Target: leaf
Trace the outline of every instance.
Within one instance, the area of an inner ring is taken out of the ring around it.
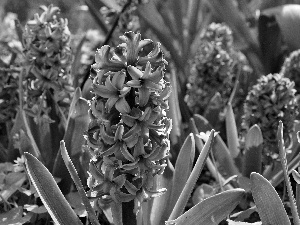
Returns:
[[[193,204],[195,205],[209,197],[213,196],[216,192],[217,190],[218,189],[208,184],[204,183],[197,187],[193,193],[192,200]]]
[[[0,193],[1,197],[0,200],[0,204],[3,200],[7,201],[9,197],[11,197],[23,184],[27,179],[27,177],[25,173],[21,173],[17,172],[16,173],[12,172],[5,176],[5,185]]]
[[[244,220],[249,218],[251,214],[257,211],[257,210],[256,206],[254,206],[245,210],[231,215],[231,218],[235,218],[236,216],[236,219],[234,220],[239,221],[244,221]]]
[[[228,221],[227,219],[228,225],[251,225],[249,224],[256,225],[262,225],[262,223],[260,222],[251,223],[243,222],[236,222],[228,219]]]
[[[70,106],[68,119],[67,122],[67,126],[65,134],[63,139],[69,154],[79,174],[80,178],[84,179],[86,171],[81,170],[81,164],[79,158],[81,154],[83,145],[85,141],[83,134],[88,129],[89,118],[88,114],[89,106],[85,99],[81,98],[82,94],[81,93],[80,88],[77,88],[75,92]],[[72,182],[72,180],[62,158],[60,152],[58,152],[55,162],[53,170],[53,175],[62,179],[61,183],[60,183],[62,191],[65,194],[69,193]]]
[[[64,141],[61,141],[61,153],[66,166],[76,186],[77,190],[84,205],[86,209],[90,220],[93,225],[99,225],[99,223],[94,210],[93,209],[88,198],[87,197],[84,189],[80,179],[74,166],[68,154],[67,150],[65,146]]]
[[[286,225],[290,224],[290,221],[287,215],[281,200],[275,189],[268,180],[261,175],[257,173],[253,172],[250,177],[251,181],[251,191],[261,220],[264,225],[281,225],[285,224]]]
[[[256,124],[251,127],[246,135],[245,154],[244,152],[243,163],[243,176],[247,177],[249,178],[251,173],[254,172],[261,173],[262,167],[262,159],[263,139],[261,130],[257,124],[256,126]]]
[[[167,165],[163,174],[161,175],[156,175],[155,178],[155,189],[158,190],[164,188],[168,189],[167,190],[162,196],[154,198],[151,199],[152,203],[152,206],[150,218],[151,224],[158,225],[165,224],[163,223],[167,220],[172,208],[169,207],[168,203],[170,200],[170,198],[172,190],[173,182],[172,182],[174,174],[174,168],[169,159],[167,161]]]
[[[79,224],[83,225],[67,201],[58,187],[54,179],[50,173],[44,165],[36,158],[28,153],[24,153],[25,157],[26,161],[25,161],[28,174],[42,201],[44,205],[47,209],[54,222],[61,225]]]
[[[218,224],[232,212],[242,199],[245,193],[243,189],[236,188],[238,189],[229,190],[215,195],[204,200],[193,207],[175,220],[167,221],[166,224],[185,225],[193,225],[197,224],[206,225]]]
[[[240,153],[239,146],[239,142],[237,129],[234,112],[233,111],[232,106],[229,102],[226,107],[226,116],[225,114],[226,130],[227,140],[228,148],[232,157],[234,158],[238,157],[239,153]]]
[[[283,5],[268,9],[267,9],[261,12],[265,15],[269,15],[275,16],[280,28],[282,34],[286,43],[287,43],[290,48],[291,51],[296,50],[300,48],[299,38],[300,34],[300,5],[296,4],[285,4],[287,5]]]
[[[168,27],[165,23],[162,17],[158,11],[153,0],[151,0],[146,4],[139,4],[138,9],[137,11],[140,18],[144,20],[149,27],[154,31],[156,35],[159,39],[162,44],[167,48],[171,55],[175,63],[179,68],[182,64],[182,58],[181,58],[176,46],[174,44],[172,40],[174,40]]]
[[[26,210],[34,213],[39,214],[47,212],[47,211],[46,207],[42,205],[43,206],[33,205],[26,204],[24,205],[24,209],[26,209]]]
[[[107,6],[107,7],[112,9],[118,12],[120,12],[122,8],[121,7],[118,3],[118,1],[114,0],[100,0],[101,2]]]
[[[214,139],[214,130],[211,130],[209,137],[204,146],[202,150],[190,175],[181,193],[179,198],[176,203],[172,212],[168,220],[172,220],[176,218],[181,215],[195,185],[196,181],[197,181],[202,170],[205,162],[208,156],[208,154],[212,147]]]
[[[300,175],[296,170],[292,170],[292,173],[293,177],[297,184],[300,184]]]
[[[21,225],[29,221],[31,217],[31,215],[27,215],[24,217],[22,217],[23,212],[23,208],[21,207],[16,207],[18,208],[14,208],[7,212],[1,213],[0,216],[0,224],[3,225]]]
[[[283,172],[284,172],[284,177],[285,183],[287,190],[289,198],[290,205],[293,218],[293,221],[295,225],[300,225],[300,219],[298,213],[298,211],[295,200],[290,179],[288,172],[287,160],[286,155],[286,151],[284,143],[283,134],[283,125],[282,121],[279,121],[278,129],[277,134],[278,146],[279,150],[279,154]]]
[[[170,198],[171,201],[169,202],[168,207],[169,209],[173,209],[173,208],[181,193],[190,175],[194,160],[195,150],[195,142],[193,134],[191,133],[186,139],[181,148],[175,164],[175,173],[174,171],[172,190]],[[171,212],[170,210],[169,213]]]
[[[217,134],[215,140],[215,142],[213,146],[213,152],[217,162],[219,163],[227,174],[228,177],[235,175],[239,175],[240,174],[238,169],[235,164],[225,143],[222,139],[219,134]],[[213,128],[211,126],[209,123],[203,116],[196,114],[193,117],[196,125],[199,130],[199,132],[205,132]]]
[[[96,5],[93,1],[89,0],[84,0],[85,3],[88,7],[92,17],[93,17],[97,24],[105,34],[106,33],[108,32],[108,29],[101,14],[99,10],[99,8],[97,8],[97,3]]]

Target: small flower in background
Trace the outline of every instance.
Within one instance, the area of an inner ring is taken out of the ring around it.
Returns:
[[[284,127],[284,137],[286,143],[290,143],[290,135],[294,129],[294,120],[299,113],[298,110],[298,99],[295,94],[294,83],[280,74],[269,74],[258,79],[257,84],[253,86],[249,92],[244,105],[244,112],[242,126],[246,129],[248,129],[256,123],[261,129],[264,142],[264,152],[267,157],[276,157],[278,152],[277,141],[277,129],[280,119],[283,123]]]
[[[295,50],[297,51],[293,51],[285,60],[280,72],[283,76],[288,78],[293,81],[294,81],[295,85],[295,88],[298,95],[300,92],[300,50]]]
[[[190,73],[187,86],[187,95],[185,96],[185,100],[193,113],[203,114],[209,102],[217,91],[220,93],[224,104],[228,101],[234,85],[234,82],[238,74],[245,73],[247,69],[247,62],[245,56],[240,52],[236,51],[233,47],[233,41],[232,32],[227,25],[223,24],[211,23],[201,38],[202,40],[195,57],[192,61]]]
[[[18,37],[16,30],[15,20],[17,19],[17,15],[12,13],[8,13],[0,22],[0,124],[8,121],[15,116],[18,102],[18,78],[20,70],[17,67],[21,65],[23,57],[22,56],[22,45]]]
[[[232,31],[227,25],[218,23],[211,23],[208,27],[202,38],[204,40],[209,42],[213,42],[217,45],[221,45],[220,46],[222,49],[231,51],[232,46],[233,44],[233,40]]]
[[[171,121],[166,116],[170,91],[169,83],[164,80],[164,67],[166,63],[158,43],[155,43],[148,39],[142,40],[140,33],[128,32],[120,37],[123,42],[115,48],[104,46],[97,51],[93,68],[97,73],[93,80],[94,97],[91,102],[90,118],[91,120],[87,134],[88,145],[93,149],[95,157],[91,160],[89,186],[93,190],[98,190],[100,201],[105,202],[109,201],[124,202],[135,200],[135,212],[139,210],[140,204],[152,196],[160,195],[164,190],[153,190],[154,175],[163,173],[170,147],[169,134],[171,127]],[[148,51],[150,46],[152,50]]]
[[[68,28],[68,23],[67,19],[58,18],[59,8],[52,5],[48,6],[42,6],[43,13],[41,15],[35,14],[34,18],[35,19],[27,22],[23,35],[23,39],[25,48],[24,52],[26,60],[26,64],[30,69],[26,75],[27,89],[27,93],[29,101],[27,101],[27,108],[31,109],[34,105],[43,106],[44,103],[38,103],[45,100],[39,96],[43,96],[44,90],[51,90],[55,100],[60,106],[67,106],[70,102],[70,94],[73,90],[70,72],[70,68],[73,58],[70,46],[70,32]]]

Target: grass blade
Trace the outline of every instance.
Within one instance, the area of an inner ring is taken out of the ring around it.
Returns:
[[[25,161],[28,174],[42,201],[52,218],[55,223],[61,225],[83,225],[79,219],[76,214],[73,210],[58,187],[54,179],[46,167],[36,158],[29,153],[25,153],[26,162]]]

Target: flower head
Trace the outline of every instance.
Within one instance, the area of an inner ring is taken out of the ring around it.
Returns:
[[[295,83],[295,88],[298,94],[300,91],[300,50],[295,50],[297,51],[293,51],[285,60],[284,63],[280,72],[283,76],[288,78]]]
[[[235,50],[232,45],[233,40],[232,33],[228,26],[221,24],[212,23],[201,38],[201,43],[194,58],[191,63],[191,68],[187,86],[187,95],[185,96],[185,100],[190,109],[194,113],[203,114],[210,101],[215,94],[219,92],[223,101],[223,107],[227,103],[233,88],[235,79],[239,73],[246,74],[247,68],[247,62],[245,57],[242,53]],[[243,93],[239,89],[238,92]]]
[[[281,120],[284,125],[284,136],[286,143],[290,143],[290,135],[294,128],[294,120],[299,113],[298,110],[298,101],[295,95],[294,83],[280,74],[269,74],[258,79],[257,84],[253,86],[249,92],[244,105],[244,113],[242,126],[247,129],[256,124],[261,128],[264,141],[264,150],[267,156],[272,156],[278,152],[277,143],[278,142],[276,134],[279,121]]]
[[[104,46],[96,52],[96,62],[92,67],[98,73],[93,79],[93,91],[95,96],[91,102],[90,116],[91,120],[87,133],[87,138],[89,145],[95,152],[95,156],[91,163],[99,162],[98,171],[105,174],[106,170],[111,170],[109,179],[98,179],[91,171],[92,186],[103,185],[107,187],[105,192],[100,195],[118,202],[135,200],[137,212],[141,202],[161,192],[153,189],[154,176],[163,172],[166,165],[165,161],[169,151],[169,142],[168,138],[171,122],[166,116],[165,110],[168,109],[168,97],[170,93],[170,85],[164,78],[164,69],[165,61],[158,43],[154,43],[149,39],[141,40],[141,35],[131,32],[127,32],[120,38],[123,42],[115,48]],[[119,176],[122,181],[117,185],[111,185]],[[106,162],[111,162],[108,169]]]

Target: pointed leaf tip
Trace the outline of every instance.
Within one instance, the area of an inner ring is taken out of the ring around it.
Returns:
[[[26,168],[29,176],[41,199],[47,210],[55,223],[62,225],[67,225],[71,224],[76,225],[83,225],[69,204],[60,190],[53,177],[46,167],[35,157],[28,153],[24,153],[25,159]]]

